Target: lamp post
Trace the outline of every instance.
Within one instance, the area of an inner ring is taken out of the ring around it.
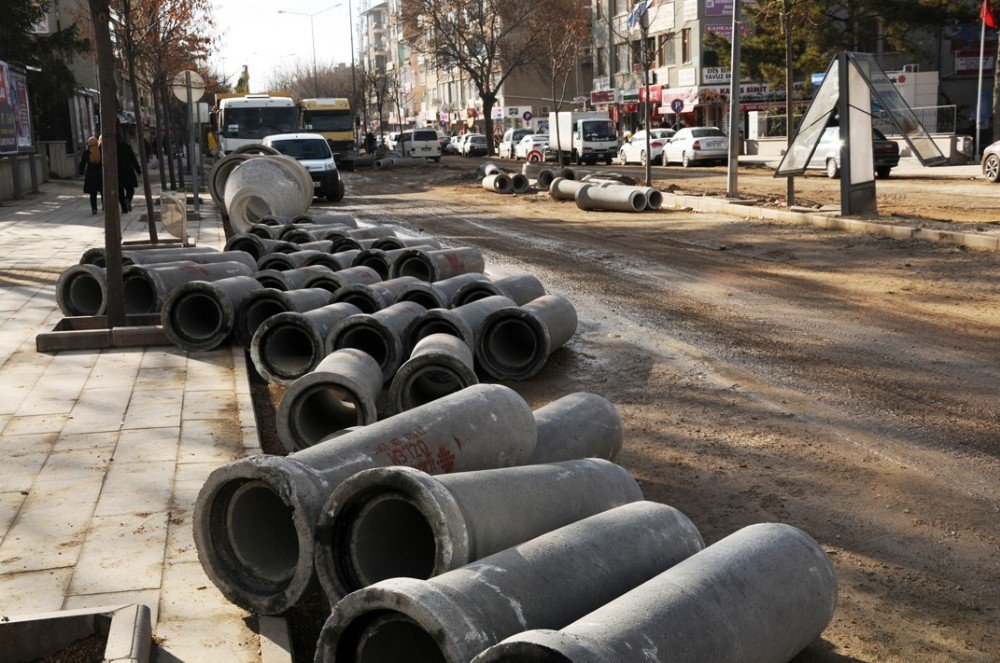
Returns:
[[[278,14],[287,14],[308,17],[310,21],[313,69],[314,91],[315,96],[319,98],[318,77],[315,43],[314,18],[315,16],[340,6],[343,4],[337,3],[312,13],[305,13],[286,10],[278,10]]]

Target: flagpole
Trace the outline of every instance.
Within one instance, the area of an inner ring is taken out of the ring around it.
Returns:
[[[975,157],[977,161],[980,159],[981,124],[981,120],[983,81],[986,21],[981,10],[981,37],[978,78],[976,113],[976,118],[975,125],[976,129],[975,144]]]

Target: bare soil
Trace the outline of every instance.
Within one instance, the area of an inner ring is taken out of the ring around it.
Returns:
[[[593,391],[614,401],[625,419],[628,438],[620,462],[638,477],[647,498],[671,504],[691,516],[709,544],[755,521],[782,521],[803,528],[827,549],[839,574],[840,598],[833,624],[797,661],[996,661],[1000,652],[1000,394],[1000,256],[949,246],[679,212],[629,214],[584,212],[541,194],[501,197],[483,190],[471,175],[476,162],[447,157],[442,166],[348,174],[345,207],[367,218],[481,248],[493,273],[530,272],[578,306],[580,330],[535,379],[512,385],[536,407],[573,391]],[[928,218],[978,214],[1000,222],[1000,199],[986,183],[892,180],[879,184],[884,211]],[[660,170],[685,190],[714,191],[725,187],[723,172]],[[784,183],[762,172],[741,177],[741,190],[763,197],[784,195]],[[800,194],[821,203],[837,200],[832,182],[807,176]]]

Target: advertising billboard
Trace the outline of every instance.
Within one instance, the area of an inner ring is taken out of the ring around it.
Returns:
[[[10,72],[8,66],[5,62],[0,61],[0,154],[10,154],[18,152],[18,136],[16,114],[12,101]]]

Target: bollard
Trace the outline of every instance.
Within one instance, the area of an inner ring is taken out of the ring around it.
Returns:
[[[512,193],[518,194],[527,193],[530,189],[530,184],[528,178],[518,172],[510,176],[511,186]]]
[[[318,273],[307,278],[303,287],[322,288],[334,293],[348,285],[369,285],[379,283],[381,279],[378,273],[366,267],[351,267],[335,271],[327,271],[323,273]]]
[[[56,301],[63,314],[67,316],[99,316],[105,313],[107,298],[107,282],[106,269],[92,264],[77,264],[71,266],[63,271],[58,278],[56,286]]]
[[[537,299],[521,307],[501,309],[489,315],[482,323],[476,347],[476,356],[483,370],[495,378],[505,380],[524,380],[536,374],[544,364],[548,356],[571,338],[576,331],[577,317],[574,307],[566,298],[555,295],[548,295]]]
[[[265,287],[286,291],[306,288],[305,282],[310,278],[334,273],[328,268],[320,266],[308,266],[302,268],[286,270],[261,270],[252,275]]]
[[[251,276],[254,272],[243,263],[231,262],[215,263],[200,265],[188,262],[158,263],[146,265],[131,265],[123,268],[123,302],[126,313],[133,314],[155,313],[161,312],[169,295],[175,290],[185,284],[195,281],[216,281],[239,276]]]
[[[529,463],[536,464],[559,462],[580,458],[597,458],[614,461],[622,448],[624,437],[623,421],[614,405],[599,395],[583,392],[578,392],[567,395],[552,402],[534,412],[538,434],[535,452]]]
[[[640,500],[586,518],[428,580],[400,577],[384,580],[348,595],[335,606],[318,639],[316,662],[404,661],[411,660],[468,663],[479,653],[507,637],[532,628],[565,626],[688,558],[703,548],[701,536],[687,517],[673,507]],[[372,541],[359,541],[366,551]]]
[[[255,332],[264,321],[277,314],[291,311],[302,313],[331,304],[332,294],[327,290],[315,288],[286,291],[265,288],[249,296],[238,313],[235,325],[236,342],[248,350]]]
[[[331,605],[351,592],[392,577],[429,579],[594,515],[644,498],[638,485],[625,469],[604,460],[588,459],[559,463],[461,473],[435,477],[411,468],[391,467],[366,470],[343,482],[327,500],[316,527],[316,572]]]
[[[490,296],[453,309],[437,308],[428,310],[413,321],[406,333],[406,338],[411,346],[431,334],[447,334],[458,338],[474,351],[479,330],[487,316],[500,309],[517,307],[514,301],[506,297],[498,296]]]
[[[532,275],[526,274],[519,274],[492,281],[488,279],[463,284],[454,294],[450,300],[452,308],[466,305],[477,300],[492,296],[505,296],[513,300],[517,305],[522,306],[545,295],[545,288],[538,279]]]
[[[391,237],[382,237],[374,240],[371,248],[387,251],[398,249],[416,247],[431,247],[435,249],[442,248],[441,242],[435,239],[428,237],[415,237],[411,238]]]
[[[450,307],[453,299],[458,289],[470,283],[483,282],[490,282],[489,278],[482,273],[471,272],[446,279],[433,282],[433,284],[442,294],[446,299],[447,303],[445,307]]]
[[[392,278],[412,276],[426,282],[433,282],[447,279],[462,274],[475,272],[480,274],[484,270],[485,264],[482,254],[476,247],[460,247],[438,250],[406,249],[403,255],[399,256],[393,264],[391,274]]]
[[[352,262],[352,266],[365,266],[377,271],[383,280],[388,279],[393,264],[410,248],[416,248],[424,250],[436,250],[431,245],[422,245],[415,247],[405,247],[397,249],[385,250],[370,248],[359,252]]]
[[[587,184],[578,190],[575,196],[577,207],[582,210],[598,210],[632,212],[640,212],[644,210],[646,205],[646,197],[643,191],[636,187],[629,187],[617,185],[606,186]]]
[[[409,348],[405,335],[406,330],[416,317],[424,313],[426,309],[418,304],[411,302],[400,302],[370,314],[361,314],[349,317],[337,325],[328,335],[325,350],[329,353],[345,348],[354,348],[368,353],[381,367],[384,382],[388,383],[395,374]]]
[[[343,349],[329,354],[311,371],[290,384],[282,397],[276,413],[277,437],[286,453],[293,453],[315,445],[324,439],[350,427],[368,425],[377,422],[377,402],[384,378],[377,362],[365,352],[354,349]]]
[[[255,235],[237,234],[230,238],[225,244],[224,251],[243,251],[247,253],[256,261],[268,253],[291,252],[301,250],[294,243],[263,239]]]
[[[168,295],[162,307],[161,322],[165,335],[177,346],[188,351],[201,351],[214,349],[227,340],[232,333],[238,313],[249,296],[263,288],[258,281],[248,276],[238,276],[217,281],[193,281],[179,286]]]
[[[408,360],[399,367],[392,380],[389,390],[389,398],[392,412],[402,412],[438,399],[479,382],[474,370],[474,359],[471,349],[460,339],[447,334],[430,334],[415,344]]]
[[[519,663],[527,661],[570,661],[582,663],[633,663],[638,652],[643,652],[641,660],[653,663],[683,663],[722,662],[785,663],[818,638],[833,617],[837,598],[836,576],[826,553],[809,535],[790,525],[767,523],[745,527],[560,630],[535,630],[517,634],[477,656],[475,663]]]
[[[487,190],[502,194],[508,194],[513,192],[513,183],[511,177],[504,173],[498,173],[485,176],[482,181],[483,188]]]
[[[588,184],[559,176],[552,181],[549,189],[550,197],[555,200],[574,200],[578,191],[585,187],[589,186]]]
[[[343,320],[350,316],[359,314],[360,310],[352,305],[344,303],[335,303],[303,313],[294,312],[280,313],[264,321],[258,328],[251,341],[250,347],[251,357],[258,371],[269,383],[287,384],[309,373],[326,357],[326,339],[332,329]]]
[[[338,301],[351,303],[365,313],[372,313],[392,305],[398,301],[400,295],[413,286],[420,283],[418,279],[408,276],[371,284],[351,284],[343,287],[335,293],[335,300]]]
[[[314,529],[324,502],[341,482],[361,470],[389,465],[408,465],[435,474],[507,467],[523,462],[531,455],[535,440],[534,420],[525,401],[511,389],[498,385],[477,385],[428,404],[347,433],[286,457],[261,455],[240,460],[213,471],[198,495],[193,518],[194,537],[200,560],[209,578],[230,601],[251,611],[276,615],[294,606],[301,599],[313,580]]]

